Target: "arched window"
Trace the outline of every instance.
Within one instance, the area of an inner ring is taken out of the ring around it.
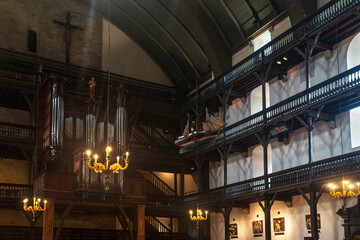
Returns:
[[[350,112],[350,126],[351,142],[351,146],[352,148],[359,147],[360,145],[360,134],[359,136],[360,128],[360,123],[359,125],[360,117],[360,107],[356,107],[358,108],[351,109]],[[360,55],[358,54],[358,50],[360,47],[360,34],[357,34],[351,41],[348,48],[347,53],[347,69],[350,69],[360,64]]]

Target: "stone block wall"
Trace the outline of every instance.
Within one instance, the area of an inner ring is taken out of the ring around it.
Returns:
[[[28,51],[27,46],[28,30],[34,30],[37,34],[37,56],[43,57],[64,62],[66,58],[65,49],[65,29],[52,21],[55,20],[62,22],[66,22],[66,11],[70,12],[71,16],[71,24],[83,28],[83,31],[73,30],[71,34],[70,61],[71,64],[101,69],[102,55],[102,17],[93,10],[79,1],[73,0],[63,0],[59,1],[49,0],[4,0],[0,2],[0,36],[0,47],[25,53],[35,54]]]

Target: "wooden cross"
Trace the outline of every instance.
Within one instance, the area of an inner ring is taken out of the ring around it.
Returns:
[[[71,34],[72,30],[78,30],[82,31],[84,29],[80,27],[70,24],[71,16],[70,17],[70,12],[67,12],[66,23],[55,20],[52,21],[56,24],[58,24],[61,26],[65,29],[65,36],[66,52],[66,63],[69,64],[69,55],[71,40]]]

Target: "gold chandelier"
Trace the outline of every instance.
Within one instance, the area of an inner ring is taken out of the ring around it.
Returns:
[[[106,161],[105,165],[99,162],[98,161],[99,156],[95,153],[92,158],[91,154],[92,154],[91,150],[87,150],[86,153],[87,157],[88,165],[89,168],[94,170],[97,173],[105,173],[106,177],[106,190],[109,190],[109,185],[108,187],[110,173],[117,173],[121,170],[125,170],[128,168],[129,160],[128,161],[129,152],[126,152],[125,156],[117,156],[116,158],[117,162],[111,165],[110,164],[110,163],[113,158],[110,154],[112,150],[111,146],[107,146],[106,149]],[[124,166],[121,166],[120,161],[120,159],[124,160]]]
[[[194,214],[193,216],[193,211],[191,210],[189,211],[190,215],[190,219],[194,221],[202,221],[207,220],[208,215],[208,211],[205,211],[205,218],[202,214],[202,213],[201,209],[197,209],[196,213],[196,217]]]
[[[345,180],[343,179],[341,183],[341,187],[331,183],[329,185],[331,197],[332,196],[336,198],[340,198],[347,199],[347,198],[356,196],[360,195],[360,185],[359,181],[356,185],[357,185],[357,189],[355,193],[354,190],[354,184],[353,184],[347,180]]]
[[[34,196],[33,201],[33,206],[27,206],[28,200],[27,198],[23,200],[24,205],[23,206],[24,211],[30,211],[32,212],[33,218],[32,220],[35,221],[35,215],[37,211],[41,212],[46,210],[46,206],[47,202],[48,201],[44,200],[44,207],[41,207],[41,200],[40,198],[36,199],[36,196]]]

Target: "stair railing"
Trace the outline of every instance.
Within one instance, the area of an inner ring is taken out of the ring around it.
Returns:
[[[163,193],[168,196],[174,196],[176,195],[174,190],[162,180],[156,175],[150,171],[144,170],[137,170],[143,177],[158,189]]]
[[[149,216],[145,216],[145,221],[151,225],[154,229],[156,229],[157,232],[168,233],[172,231],[162,223],[155,217]]]

